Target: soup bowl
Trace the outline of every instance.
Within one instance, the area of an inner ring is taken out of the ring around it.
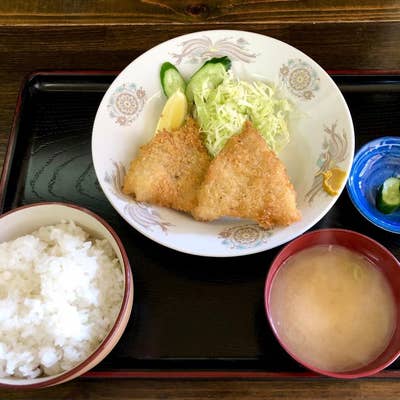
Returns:
[[[346,379],[363,377],[372,375],[384,369],[397,359],[400,354],[400,263],[390,251],[374,240],[364,235],[353,231],[340,229],[323,229],[309,232],[291,242],[280,251],[273,261],[266,278],[264,296],[267,318],[274,334],[278,341],[288,354],[298,362],[308,369],[320,374],[332,377]],[[304,359],[290,349],[288,343],[281,337],[271,311],[271,293],[277,273],[289,258],[304,250],[318,245],[338,245],[357,253],[363,256],[381,271],[391,289],[395,305],[395,315],[394,332],[386,347],[377,358],[367,364],[355,369],[337,372],[319,368]]]

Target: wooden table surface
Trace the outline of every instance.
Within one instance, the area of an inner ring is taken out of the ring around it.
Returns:
[[[261,0],[204,1],[132,0],[1,0],[0,10],[0,169],[3,161],[18,91],[24,77],[32,71],[61,69],[65,70],[78,69],[121,70],[133,59],[156,44],[182,34],[207,29],[237,29],[253,31],[271,36],[293,45],[312,57],[326,69],[336,70],[367,69],[400,70],[400,0],[333,1]],[[0,398],[17,399],[61,398],[66,399],[250,399],[280,398],[285,399],[342,399],[346,398],[381,399],[398,399],[400,395],[400,380],[371,378],[355,381],[340,381],[328,379],[266,380],[100,380],[81,379],[56,387],[35,392],[0,390]]]

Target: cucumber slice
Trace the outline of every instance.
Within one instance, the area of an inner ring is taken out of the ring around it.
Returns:
[[[160,72],[160,79],[164,94],[169,97],[179,89],[184,93],[186,89],[186,83],[176,67],[169,62],[164,62],[161,67]]]
[[[378,210],[385,214],[389,214],[397,210],[400,206],[400,178],[391,177],[391,178],[386,179],[379,189],[377,194],[376,201],[376,205]]]
[[[231,66],[231,60],[226,56],[222,56],[224,57],[214,58],[213,58],[205,62],[203,66],[209,64],[217,64],[219,63],[224,65],[225,69],[225,70],[229,70]]]
[[[209,88],[214,88],[220,84],[224,78],[227,70],[231,67],[231,60],[227,56],[223,56],[225,57],[211,59],[204,63],[202,67],[195,72],[189,81],[186,88],[186,96],[189,102],[189,103],[193,103],[194,97],[194,92],[199,91],[199,93],[206,84]]]

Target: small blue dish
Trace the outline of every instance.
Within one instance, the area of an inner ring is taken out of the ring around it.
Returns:
[[[396,233],[400,233],[400,210],[390,214],[383,214],[376,208],[375,201],[377,192],[381,184],[389,177],[400,177],[400,137],[383,137],[374,140],[363,146],[355,155],[347,186],[348,193],[354,205],[364,217],[377,226],[385,230]]]

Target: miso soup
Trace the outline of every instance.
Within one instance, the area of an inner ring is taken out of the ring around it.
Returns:
[[[270,309],[275,328],[279,336],[290,352],[313,367],[334,372],[353,370],[368,364],[379,356],[386,348],[393,334],[396,322],[396,311],[394,298],[390,287],[383,273],[364,256],[337,245],[319,245],[304,250],[288,259],[278,271],[273,281],[270,296]]]

